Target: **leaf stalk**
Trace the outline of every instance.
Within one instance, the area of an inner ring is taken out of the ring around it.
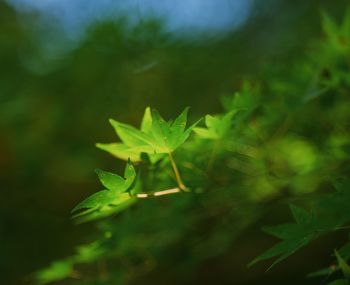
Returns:
[[[188,192],[188,189],[183,182],[179,171],[175,161],[171,152],[168,153],[171,164],[174,172],[177,183],[180,189],[185,192]]]

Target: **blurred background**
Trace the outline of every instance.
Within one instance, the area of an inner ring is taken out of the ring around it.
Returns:
[[[91,0],[59,1],[10,0],[0,2],[0,266],[1,284],[16,285],[30,282],[31,274],[54,260],[71,254],[76,245],[86,240],[86,236],[96,229],[96,224],[74,225],[70,219],[70,210],[83,198],[100,188],[93,170],[98,167],[106,169],[121,169],[123,164],[94,147],[94,143],[115,141],[115,135],[108,123],[108,117],[133,124],[138,123],[146,106],[153,106],[169,117],[176,115],[186,106],[191,106],[192,121],[206,113],[221,112],[220,98],[241,89],[246,81],[260,81],[269,76],[269,72],[280,75],[306,50],[310,50],[310,42],[321,37],[320,11],[326,11],[334,17],[341,19],[348,1],[286,0],[198,0],[158,1],[153,0],[95,1]],[[302,284],[296,278],[303,280],[304,275],[322,262],[322,249],[326,240],[299,254],[299,259],[293,257],[272,273],[264,274],[264,266],[247,269],[245,265],[270,244],[259,230],[260,223],[249,228],[216,259],[208,259],[196,269],[196,279],[181,277],[169,271],[152,271],[148,276],[129,284],[174,284],[169,281],[185,284],[280,284],[280,278],[294,278],[290,284]],[[268,215],[264,219],[273,223],[276,218]],[[289,210],[280,209],[282,217]],[[299,262],[302,255],[305,265]]]

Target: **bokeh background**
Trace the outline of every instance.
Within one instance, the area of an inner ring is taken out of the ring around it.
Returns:
[[[74,225],[70,219],[70,210],[83,198],[100,188],[93,170],[97,167],[108,169],[121,169],[122,164],[94,147],[94,143],[115,141],[115,135],[107,122],[110,117],[134,124],[138,123],[145,107],[151,105],[170,117],[178,113],[186,106],[191,106],[191,118],[221,111],[220,98],[240,89],[246,80],[257,81],[267,76],[267,66],[274,66],[275,75],[281,73],[310,47],[310,42],[321,37],[320,11],[326,11],[337,19],[342,17],[347,1],[287,0],[255,1],[251,0],[123,1],[44,1],[14,0],[0,2],[0,264],[1,285],[30,284],[31,274],[56,259],[65,257],[96,228],[94,224]],[[271,273],[264,274],[264,265],[249,269],[244,266],[271,243],[259,230],[260,223],[273,222],[276,217],[266,214],[261,221],[248,228],[220,257],[209,259],[201,265],[196,284],[281,284],[279,280],[294,280],[289,284],[299,284],[306,273],[324,263],[322,258],[328,255],[321,251],[329,241],[323,240],[289,260]],[[177,279],[171,273],[155,271],[133,284],[165,284],[164,280],[181,280],[182,284],[195,284],[185,279]],[[286,207],[280,207],[280,216],[288,216]]]

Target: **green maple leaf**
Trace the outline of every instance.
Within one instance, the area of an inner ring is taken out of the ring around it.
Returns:
[[[111,123],[122,142],[127,146],[133,149],[136,149],[141,152],[149,153],[153,153],[154,151],[153,145],[154,141],[151,135],[144,132],[135,128],[135,127],[110,119],[110,123]]]
[[[150,109],[151,108],[147,107],[144,113],[140,128],[139,130],[132,126],[116,121],[112,119],[109,120],[122,142],[118,143],[97,143],[96,146],[101,149],[107,152],[120,159],[125,160],[129,159],[135,162],[141,161],[141,153],[154,154],[153,139],[150,135],[149,129],[152,123],[152,119]]]
[[[154,144],[156,153],[169,153],[175,150],[187,140],[191,132],[198,123],[198,121],[186,129],[188,108],[184,108],[186,109],[173,121],[165,121],[161,116],[156,110],[152,110],[152,125],[150,131],[154,139]]]
[[[193,129],[196,134],[201,137],[205,139],[213,139],[215,140],[224,138],[229,132],[231,128],[232,124],[232,119],[236,111],[232,111],[222,116],[215,116],[207,115],[205,118],[205,122],[206,128],[198,127],[197,127]]]
[[[317,231],[314,219],[311,213],[308,212],[302,208],[292,205],[291,206],[291,210],[296,223],[278,225],[276,226],[263,228],[264,231],[282,240],[282,241],[271,248],[253,260],[249,265],[250,266],[260,261],[272,258],[277,256],[277,258],[268,269],[268,270],[278,263],[285,259],[310,242],[315,239],[319,236],[319,232]]]
[[[116,174],[115,174],[101,170],[95,170],[102,184],[106,189],[95,193],[84,200],[74,207],[71,213],[76,213],[77,211],[84,210],[73,216],[74,218],[89,215],[89,219],[96,218],[112,214],[120,210],[134,202],[135,198],[132,197],[128,192],[132,190],[132,186],[136,177],[136,172],[132,164],[128,162],[125,168],[124,174],[124,178]]]
[[[159,154],[165,154],[173,151],[186,141],[192,130],[198,122],[186,129],[188,108],[187,108],[172,122],[166,122],[156,110],[151,110],[148,106],[144,113],[140,128],[140,130],[132,126],[110,119],[111,124],[115,130],[121,141],[120,143],[104,144],[98,143],[96,146],[101,149],[106,151],[119,158],[126,160],[130,158],[133,161],[141,161],[141,153],[146,153],[149,157],[151,162],[157,161],[163,156],[159,156]]]
[[[134,162],[137,162],[141,160],[141,153],[139,149],[135,148],[128,147],[126,144],[120,143],[97,143],[96,146],[97,147],[109,153],[118,158],[123,160],[127,160],[129,159]]]

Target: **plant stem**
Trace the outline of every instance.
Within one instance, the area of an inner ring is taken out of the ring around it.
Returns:
[[[154,192],[148,193],[140,193],[136,194],[136,197],[139,198],[146,198],[160,196],[168,195],[177,193],[181,192],[181,189],[177,188],[170,188],[172,189],[168,189]]]
[[[169,153],[168,153],[171,164],[174,172],[177,183],[179,187],[182,191],[188,192],[188,190],[186,186],[184,184],[180,175],[180,173],[178,169],[174,159],[170,151]]]

